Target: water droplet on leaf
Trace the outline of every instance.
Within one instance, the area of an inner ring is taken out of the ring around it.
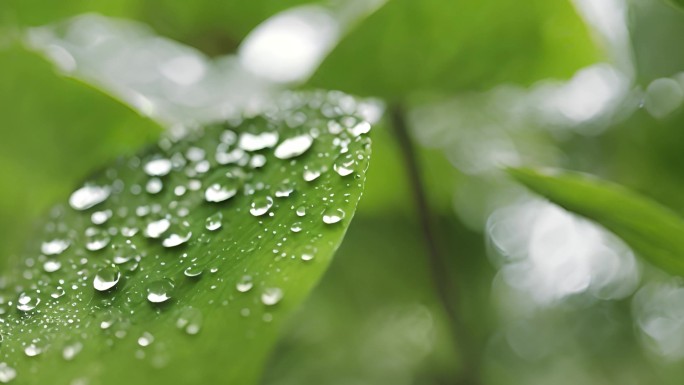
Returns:
[[[146,289],[147,293],[147,300],[152,303],[162,303],[168,301],[172,297],[172,293],[174,289],[175,285],[171,280],[167,279],[163,279],[161,280],[155,281],[149,284]]]
[[[283,140],[275,149],[274,154],[277,158],[282,159],[288,159],[296,157],[302,154],[308,150],[311,146],[313,142],[313,138],[307,134],[297,136]]]
[[[276,304],[282,299],[283,295],[283,291],[279,288],[274,287],[272,288],[266,288],[261,296],[261,300],[264,305],[271,306]]]
[[[325,210],[323,214],[323,222],[326,224],[334,224],[340,222],[345,216],[345,212],[340,209],[330,207]]]
[[[158,177],[167,175],[172,169],[172,163],[169,159],[159,158],[158,159],[154,159],[150,161],[145,164],[144,169],[145,173],[149,175],[149,176]]]
[[[223,216],[221,212],[217,212],[206,219],[205,228],[210,231],[215,231],[221,228],[222,226],[222,220]]]
[[[259,216],[263,215],[268,212],[268,211],[273,205],[273,199],[269,196],[258,196],[252,201],[250,209],[250,213],[254,216]]]
[[[119,268],[113,265],[103,268],[98,271],[93,280],[93,288],[101,292],[104,292],[109,290],[116,286],[120,279],[121,275]]]
[[[87,185],[77,190],[70,196],[69,203],[72,208],[79,211],[88,209],[104,201],[109,197],[111,190],[109,187],[101,187],[93,185]]]

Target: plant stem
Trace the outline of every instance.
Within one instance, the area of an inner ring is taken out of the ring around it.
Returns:
[[[455,349],[461,360],[463,367],[462,373],[457,383],[461,385],[479,385],[477,358],[469,348],[471,339],[467,329],[459,313],[459,292],[455,283],[451,280],[447,258],[441,248],[436,236],[435,225],[435,216],[430,207],[413,141],[409,135],[404,108],[401,104],[395,104],[390,107],[390,120],[405,163],[405,167],[415,203],[416,211],[427,251],[427,257],[433,284],[450,324]]]

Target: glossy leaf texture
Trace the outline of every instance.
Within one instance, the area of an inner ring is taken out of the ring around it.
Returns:
[[[303,299],[327,267],[346,230],[361,195],[370,156],[368,111],[377,114],[377,107],[334,91],[285,94],[269,105],[223,123],[189,130],[183,137],[162,137],[157,146],[136,156],[123,158],[77,187],[65,204],[54,207],[36,239],[3,278],[0,382],[68,384],[137,384],[254,383],[276,338],[281,322]]]
[[[557,170],[509,169],[510,175],[525,186],[568,210],[597,222],[620,237],[640,255],[654,265],[670,273],[680,275],[684,275],[684,220],[674,212],[652,200],[621,186],[581,173]]]
[[[534,0],[521,6],[520,2],[509,0],[461,1],[426,0],[422,1],[394,0],[389,2],[352,31],[325,60],[311,81],[312,86],[329,87],[357,94],[382,96],[391,99],[400,99],[410,92],[425,91],[452,92],[478,88],[482,89],[504,82],[527,84],[545,78],[569,77],[577,69],[595,62],[600,55],[585,25],[569,1]]]
[[[72,185],[92,172],[93,166],[105,164],[124,154],[132,154],[144,145],[154,142],[162,131],[160,127],[150,120],[142,118],[134,111],[125,106],[115,102],[109,97],[75,80],[58,76],[47,62],[18,46],[8,46],[0,50],[0,104],[7,107],[2,110],[2,127],[0,131],[0,173],[4,182],[0,191],[0,231],[3,235],[0,244],[0,254],[17,253],[31,231],[32,223],[59,199],[68,196]],[[5,265],[6,259],[0,259],[0,266]]]

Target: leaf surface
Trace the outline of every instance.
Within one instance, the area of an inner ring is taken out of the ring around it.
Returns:
[[[17,383],[87,384],[189,384],[204,383],[253,384],[277,336],[280,323],[300,303],[327,267],[351,220],[362,191],[370,154],[369,123],[364,119],[369,109],[378,108],[339,93],[311,92],[284,95],[272,104],[222,124],[193,129],[180,138],[163,137],[157,146],[133,157],[123,158],[77,187],[65,203],[54,208],[35,240],[5,277],[0,381],[16,379]]]
[[[518,181],[537,193],[568,210],[588,218],[602,225],[619,236],[646,260],[670,273],[680,275],[684,274],[684,220],[671,210],[648,198],[642,196],[624,187],[584,174],[559,170],[543,171],[528,169],[510,169],[509,173]]]

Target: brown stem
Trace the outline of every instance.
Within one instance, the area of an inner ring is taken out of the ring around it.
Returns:
[[[429,266],[436,292],[450,323],[454,346],[461,360],[463,367],[462,373],[457,383],[461,385],[479,385],[477,357],[474,357],[474,351],[469,349],[471,337],[459,313],[459,292],[449,273],[449,265],[437,239],[436,235],[434,215],[430,207],[415,149],[413,142],[409,134],[403,106],[395,103],[390,109],[390,120],[403,156],[419,222],[427,251],[427,255]]]

